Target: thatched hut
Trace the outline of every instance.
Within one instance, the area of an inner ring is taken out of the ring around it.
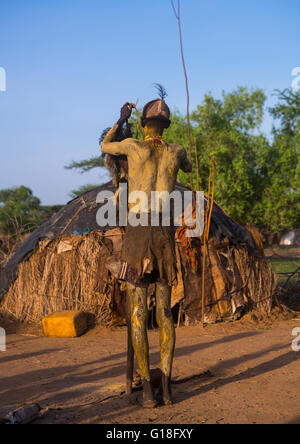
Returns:
[[[125,285],[114,278],[106,266],[111,255],[121,250],[122,241],[122,229],[118,227],[99,227],[96,222],[96,214],[100,205],[96,203],[96,196],[102,190],[116,191],[111,182],[84,194],[70,202],[29,236],[9,261],[0,275],[0,313],[8,314],[21,321],[33,323],[40,322],[43,317],[54,311],[77,309],[93,313],[98,322],[104,325],[117,325],[125,322],[125,308],[126,290]],[[205,277],[205,322],[215,322],[221,320],[239,318],[242,314],[254,309],[264,313],[269,313],[273,303],[273,295],[275,284],[273,275],[257,239],[245,228],[236,223],[215,203],[213,209],[209,237]],[[186,256],[181,244],[177,242],[176,249],[178,272],[178,286],[173,288],[172,305],[175,313],[179,313],[187,326],[201,321],[202,304],[201,285],[201,272],[193,274],[189,268]],[[178,183],[175,188],[183,193],[187,189]],[[200,260],[202,255],[200,242],[196,250]],[[151,300],[151,286],[148,296]]]

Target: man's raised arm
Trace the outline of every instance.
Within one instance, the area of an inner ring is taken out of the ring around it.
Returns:
[[[102,153],[106,154],[117,155],[127,155],[129,146],[128,141],[129,140],[125,140],[120,142],[115,142],[117,130],[130,118],[132,109],[132,104],[126,103],[121,109],[121,114],[120,118],[116,124],[111,128],[105,137],[101,145],[101,149]]]
[[[183,172],[187,173],[191,173],[192,171],[192,165],[189,159],[188,159],[186,150],[182,147],[182,156],[180,168],[181,168]]]

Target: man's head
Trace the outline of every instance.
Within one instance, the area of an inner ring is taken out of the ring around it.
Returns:
[[[143,128],[151,124],[152,127],[156,120],[158,125],[164,129],[169,127],[171,122],[170,119],[170,110],[163,99],[157,99],[147,103],[144,108],[141,119],[141,123]]]

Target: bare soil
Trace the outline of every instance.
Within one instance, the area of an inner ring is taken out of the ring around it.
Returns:
[[[177,341],[173,375],[174,381],[210,370],[211,375],[173,386],[175,404],[171,407],[162,407],[152,410],[143,410],[139,405],[131,404],[125,396],[119,396],[124,389],[126,357],[126,328],[108,329],[97,327],[80,338],[72,339],[52,339],[43,337],[38,330],[34,330],[6,322],[9,333],[7,337],[7,352],[0,352],[1,381],[0,386],[0,418],[17,407],[36,402],[40,403],[45,414],[35,423],[49,424],[70,423],[114,424],[171,423],[191,424],[198,423],[300,423],[300,352],[294,352],[291,347],[293,329],[300,326],[300,316],[293,320],[282,320],[275,316],[266,322],[252,315],[238,322],[217,324],[206,327],[180,327],[177,331]],[[158,331],[149,331],[152,368],[159,367]],[[141,400],[141,392],[136,392],[137,401]]]

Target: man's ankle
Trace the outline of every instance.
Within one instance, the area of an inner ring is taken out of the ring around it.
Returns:
[[[146,380],[144,380],[142,381],[143,385],[143,407],[148,408],[155,408],[157,405],[154,395],[153,388],[151,382]]]

